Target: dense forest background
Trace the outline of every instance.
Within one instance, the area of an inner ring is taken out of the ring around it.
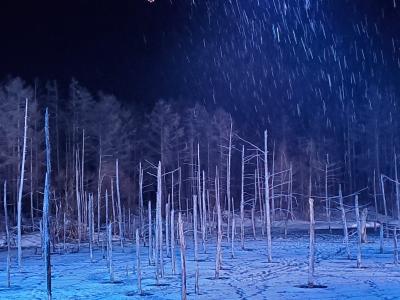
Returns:
[[[271,173],[277,174],[272,188],[277,196],[282,198],[282,186],[288,183],[287,171],[291,165],[293,169],[293,192],[295,196],[295,209],[301,218],[309,194],[320,200],[317,205],[323,206],[327,191],[329,197],[337,196],[340,183],[345,194],[361,191],[361,201],[365,204],[373,204],[374,198],[378,198],[378,209],[382,210],[382,187],[385,188],[389,211],[394,211],[395,185],[389,181],[380,186],[380,174],[395,178],[395,153],[400,148],[398,129],[399,112],[394,92],[389,89],[381,90],[375,87],[368,89],[364,103],[360,105],[350,102],[344,103],[334,111],[319,105],[302,111],[278,105],[268,104],[268,127],[249,128],[242,119],[241,112],[229,113],[222,108],[210,109],[202,104],[176,99],[161,99],[152,107],[141,107],[101,92],[93,93],[73,79],[68,86],[59,86],[56,81],[28,83],[18,78],[9,78],[2,82],[0,90],[0,102],[1,118],[0,177],[9,183],[8,194],[9,202],[15,214],[22,150],[25,104],[28,98],[28,126],[23,203],[23,214],[28,217],[32,206],[34,216],[40,216],[44,179],[45,162],[44,153],[44,109],[48,106],[50,117],[53,207],[65,208],[72,214],[75,208],[76,172],[78,168],[83,191],[103,194],[105,189],[112,190],[110,185],[116,174],[115,161],[119,159],[120,194],[123,207],[133,211],[137,208],[139,195],[139,165],[144,169],[144,184],[143,193],[145,202],[155,199],[156,184],[154,167],[161,160],[164,174],[181,169],[182,187],[174,190],[184,199],[190,198],[196,188],[197,172],[205,171],[207,189],[212,190],[216,165],[221,173],[221,193],[225,196],[230,131],[232,123],[232,149],[231,182],[232,196],[235,202],[240,201],[241,163],[241,150],[243,144],[249,158],[245,168],[247,184],[245,198],[253,198],[252,176],[256,167],[263,169],[261,163],[257,166],[251,151],[254,145],[263,149],[263,133],[267,128],[269,136],[269,146],[268,157]],[[172,177],[166,174],[164,188],[167,196],[172,185]],[[174,172],[175,186],[179,176]]]

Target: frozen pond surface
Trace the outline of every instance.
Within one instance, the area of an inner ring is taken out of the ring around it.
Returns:
[[[295,287],[307,283],[308,235],[292,234],[287,239],[277,236],[273,237],[273,263],[266,263],[266,239],[246,239],[245,250],[241,250],[239,240],[235,244],[235,257],[231,259],[231,249],[225,238],[223,245],[223,268],[219,280],[214,280],[215,256],[214,239],[208,241],[206,254],[202,253],[203,248],[199,244],[200,256],[200,295],[195,295],[195,268],[192,242],[187,237],[188,299],[376,299],[400,299],[400,266],[393,263],[393,239],[385,239],[384,254],[379,254],[379,237],[369,236],[369,243],[362,246],[363,268],[357,270],[355,261],[356,251],[355,238],[351,237],[352,260],[347,260],[341,236],[317,234],[317,260],[315,270],[316,283],[328,286],[320,289],[307,289]],[[148,247],[141,247],[142,273],[142,284],[145,296],[136,295],[137,286],[135,270],[136,266],[135,246],[129,242],[123,251],[115,241],[113,257],[115,273],[115,283],[110,283],[106,261],[103,257],[101,248],[95,247],[94,262],[91,263],[87,246],[83,247],[79,253],[59,254],[52,255],[53,275],[53,299],[180,299],[180,258],[178,245],[176,250],[177,264],[177,275],[172,275],[170,258],[165,256],[165,276],[160,281],[160,285],[156,287],[155,266],[148,266]],[[0,274],[0,299],[46,299],[44,268],[40,253],[36,255],[34,249],[24,249],[23,272],[18,272],[16,265],[16,253],[13,251],[13,266],[11,280],[12,288],[6,288],[6,273],[5,269],[6,255],[4,249],[0,254],[1,265]]]

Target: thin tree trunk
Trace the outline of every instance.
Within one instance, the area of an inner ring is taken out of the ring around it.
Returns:
[[[148,204],[148,239],[149,249],[148,254],[149,264],[150,266],[153,262],[153,251],[152,247],[153,243],[152,238],[152,220],[151,205],[151,201],[149,201]]]
[[[98,177],[97,196],[97,236],[97,243],[99,243],[100,234],[101,226],[101,183],[102,179],[101,178],[102,158],[101,143],[101,139],[100,141],[100,149],[99,160]]]
[[[7,197],[7,183],[8,182],[4,181],[3,195],[4,213],[4,218],[6,235],[7,249],[7,261],[6,265],[7,273],[7,287],[9,288],[11,285],[11,258],[10,253],[11,249],[10,240],[10,236],[8,224],[8,218]]]
[[[387,211],[386,199],[384,185],[383,175],[381,175],[380,179],[381,183],[381,187],[383,200],[384,209],[384,213],[386,217],[388,216]]]
[[[197,195],[193,195],[193,229],[194,247],[194,258],[196,262],[198,259],[198,245],[197,226]]]
[[[178,219],[179,236],[180,244],[181,264],[181,298],[182,300],[186,300],[187,298],[186,285],[186,262],[185,249],[186,247],[182,219],[181,212],[179,212]]]
[[[90,257],[90,261],[93,262],[93,228],[94,226],[92,217],[93,213],[93,195],[91,194],[89,194],[89,204],[88,202],[89,209],[88,213],[89,215],[88,219],[89,225],[89,247]]]
[[[216,259],[215,278],[218,280],[221,267],[222,251],[222,221],[221,210],[219,184],[219,179],[218,168],[216,168],[216,176],[215,180],[216,192],[216,198],[217,218],[218,222],[217,229],[217,244]]]
[[[315,283],[314,280],[314,276],[315,256],[315,230],[314,209],[313,200],[311,197],[309,200],[309,207],[310,213],[309,211],[310,217],[310,232],[309,253],[309,259],[308,280],[308,285],[309,287],[313,287]]]
[[[267,242],[267,250],[268,262],[272,262],[272,247],[271,228],[270,209],[269,188],[269,182],[268,161],[268,146],[267,142],[268,137],[267,130],[265,130],[264,135],[264,143],[265,147],[264,152],[264,160],[265,168],[264,167],[265,174],[265,200],[266,210]]]
[[[172,272],[174,276],[176,273],[176,265],[175,246],[175,228],[174,209],[172,209],[170,215],[170,227],[171,245],[171,258]]]
[[[18,266],[21,271],[22,269],[22,248],[21,239],[22,229],[21,231],[22,223],[21,225],[22,219],[22,200],[23,192],[24,176],[25,166],[26,150],[27,130],[28,108],[28,98],[26,98],[25,105],[24,131],[23,146],[22,158],[18,190],[18,198],[17,211],[18,215],[17,222],[17,236],[18,258]]]
[[[342,194],[341,185],[339,185],[339,198],[341,213],[343,227],[344,237],[344,241],[346,249],[347,258],[350,259],[349,238],[348,235],[347,221],[346,218],[346,214],[343,203],[343,198]]]
[[[380,223],[380,227],[379,225],[380,229],[380,253],[383,254],[384,250],[383,251],[384,243],[384,229],[383,225],[384,227],[383,223]]]
[[[109,270],[110,280],[113,284],[114,280],[114,275],[113,264],[113,260],[112,237],[112,228],[111,223],[107,225],[108,237],[108,244],[109,262]]]
[[[397,232],[397,228],[395,227],[393,232],[394,244],[394,264],[397,265],[399,260],[398,253],[398,245]]]
[[[395,152],[394,156],[395,160],[394,165],[395,163],[395,182],[396,200],[396,205],[397,219],[400,220],[400,186],[398,182],[398,178],[397,163],[397,157]]]
[[[119,177],[119,169],[118,158],[116,161],[116,186],[117,192],[118,210],[118,219],[119,229],[120,243],[122,248],[124,248],[124,241],[123,222],[122,217],[121,200],[120,196]]]
[[[242,147],[242,156],[241,175],[241,192],[240,211],[240,216],[241,224],[240,222],[241,232],[241,248],[244,249],[244,144]]]
[[[46,153],[46,164],[45,187],[44,191],[43,212],[43,221],[44,243],[44,254],[46,275],[46,279],[47,295],[49,300],[53,299],[52,298],[51,273],[50,235],[50,204],[51,168],[50,158],[49,121],[48,111],[46,108],[45,119],[45,131]]]
[[[356,195],[355,198],[355,211],[357,226],[357,268],[361,268],[361,234],[362,236],[361,230],[361,226],[359,210],[358,199],[358,195]]]
[[[140,251],[140,242],[139,229],[136,229],[136,253],[137,263],[136,268],[137,276],[137,280],[138,294],[141,295],[142,295],[141,276],[141,270]]]

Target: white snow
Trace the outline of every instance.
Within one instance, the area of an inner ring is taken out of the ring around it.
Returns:
[[[230,246],[224,238],[223,249],[223,266],[220,280],[214,280],[215,256],[215,239],[209,239],[206,254],[199,250],[200,282],[200,295],[194,295],[195,281],[195,270],[193,244],[187,233],[188,299],[367,299],[400,299],[400,267],[393,264],[393,243],[391,239],[385,239],[384,254],[379,254],[379,236],[369,236],[369,243],[362,246],[363,268],[357,269],[355,260],[346,260],[342,236],[338,235],[318,234],[317,230],[317,260],[315,270],[317,284],[326,285],[328,288],[308,289],[295,287],[307,283],[307,268],[308,238],[307,233],[301,234],[291,233],[286,240],[276,233],[273,238],[272,263],[267,263],[266,248],[266,239],[261,237],[256,241],[249,239],[250,231],[245,244],[246,250],[241,250],[239,238],[236,243],[235,258],[230,258]],[[83,247],[79,253],[52,254],[53,288],[53,299],[180,299],[180,284],[179,263],[177,275],[172,275],[170,258],[165,258],[165,277],[160,280],[160,286],[156,286],[155,273],[155,266],[148,266],[147,247],[141,247],[142,275],[142,286],[146,296],[136,295],[135,254],[135,246],[130,242],[123,251],[115,241],[113,254],[116,283],[110,283],[105,259],[103,259],[101,247],[95,247],[93,264],[90,260],[88,247]],[[12,287],[6,288],[6,274],[5,270],[6,252],[2,251],[0,255],[1,266],[0,273],[0,299],[46,299],[44,267],[40,252],[31,247],[23,251],[23,271],[18,271],[16,263],[16,252],[13,252],[13,261],[11,281]],[[355,257],[355,239],[353,236],[351,243],[353,257]],[[179,250],[176,246],[177,263],[180,262]]]

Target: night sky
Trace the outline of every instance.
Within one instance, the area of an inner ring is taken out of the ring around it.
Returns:
[[[35,78],[42,80],[56,79],[67,87],[72,76],[93,92],[101,90],[115,94],[125,102],[152,103],[161,97],[201,103],[211,107],[222,106],[246,119],[252,118],[255,113],[264,124],[271,122],[269,113],[271,104],[299,115],[309,105],[322,105],[333,111],[342,105],[345,98],[360,102],[371,86],[377,85],[397,90],[400,85],[400,7],[396,0],[328,0],[324,1],[304,0],[231,0],[221,1],[157,0],[153,3],[143,0],[113,2],[103,1],[48,2],[44,1],[2,1],[0,9],[1,62],[0,77],[19,76],[30,82]]]

